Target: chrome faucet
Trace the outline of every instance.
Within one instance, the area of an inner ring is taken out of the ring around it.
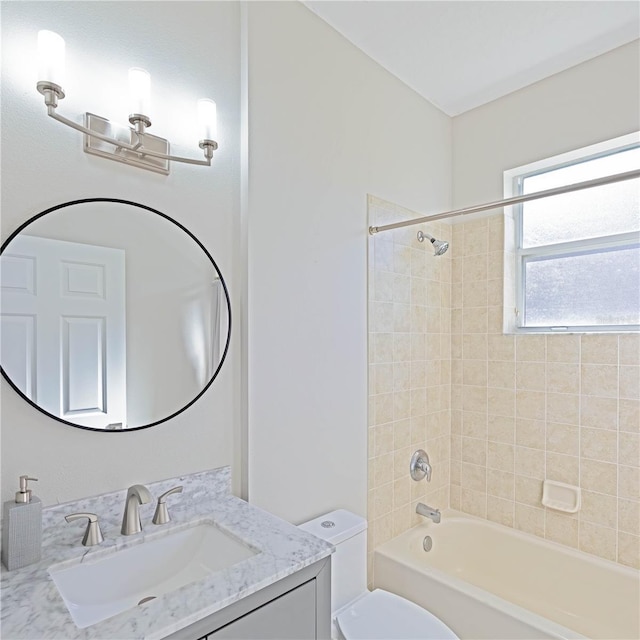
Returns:
[[[142,531],[141,521],[139,511],[139,506],[150,502],[152,497],[148,490],[145,486],[137,484],[129,487],[127,494],[121,530],[122,535],[130,535],[138,533]]]
[[[413,455],[410,462],[410,475],[413,480],[419,481],[426,477],[427,482],[431,481],[432,471],[432,466],[431,466],[428,454],[423,450],[419,448]]]
[[[441,513],[439,509],[435,509],[429,506],[422,503],[418,503],[416,509],[416,513],[422,516],[430,518],[435,524],[440,523],[441,519]]]

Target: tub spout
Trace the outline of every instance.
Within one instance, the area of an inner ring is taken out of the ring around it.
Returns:
[[[416,513],[422,516],[430,518],[434,523],[440,523],[441,519],[441,513],[439,509],[435,509],[429,506],[422,503],[418,503],[416,509]]]

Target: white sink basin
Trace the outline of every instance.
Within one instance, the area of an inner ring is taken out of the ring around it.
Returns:
[[[153,599],[256,555],[258,552],[210,523],[204,523],[154,540],[145,542],[68,568],[51,567],[49,571],[76,625],[80,628],[84,628],[139,605],[146,598]]]

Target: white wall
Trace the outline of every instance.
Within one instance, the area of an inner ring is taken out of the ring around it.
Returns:
[[[365,515],[367,495],[367,192],[427,214],[450,206],[450,119],[381,68],[299,3],[251,3],[248,12],[249,67],[248,312],[249,417],[249,501],[296,523],[340,506]]]
[[[461,207],[501,199],[503,195],[503,171],[515,167],[635,131],[640,128],[640,60],[639,41],[631,43],[461,115],[453,119],[453,159],[454,207]]]
[[[230,289],[234,313],[238,315],[239,290],[239,3],[209,2],[2,2],[2,238],[6,237],[29,217],[55,204],[84,197],[115,197],[136,201],[161,210],[189,228],[215,257]],[[229,357],[215,383],[195,405],[176,418],[155,428],[132,433],[104,434],[75,429],[49,419],[29,406],[2,379],[2,500],[12,497],[18,475],[28,473],[41,479],[33,489],[48,504],[122,488],[136,482],[146,482],[232,463],[235,457],[233,433],[238,430],[240,410],[239,332],[234,333]],[[87,110],[125,123],[127,115],[127,69],[131,66],[144,66],[152,75],[152,132],[168,137],[176,153],[200,155],[192,113],[197,97],[211,97],[217,101],[220,145],[212,168],[174,164],[168,177],[83,154],[81,135],[47,118],[42,98],[36,91],[35,43],[37,30],[45,28],[59,32],[67,42],[67,96],[58,111],[74,119]]]

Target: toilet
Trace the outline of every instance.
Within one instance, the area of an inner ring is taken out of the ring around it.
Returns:
[[[395,594],[379,589],[370,592],[367,588],[367,523],[365,519],[346,510],[337,510],[301,524],[299,528],[327,541],[336,548],[331,560],[331,594],[332,638],[339,640],[459,640],[457,636],[438,618],[423,608]]]

